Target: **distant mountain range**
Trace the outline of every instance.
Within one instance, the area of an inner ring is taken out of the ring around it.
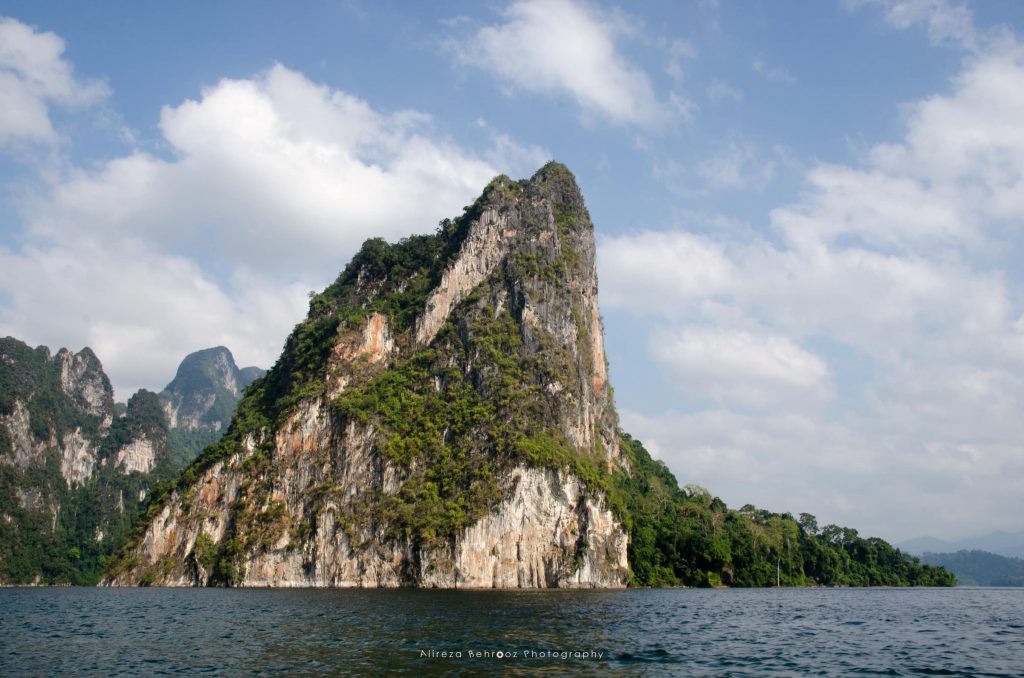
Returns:
[[[920,560],[927,564],[941,566],[956,574],[959,586],[993,586],[1024,587],[1024,559],[1007,557],[980,550],[962,550],[954,553],[925,553]]]
[[[136,521],[152,491],[171,480],[207,445],[222,437],[245,386],[265,373],[259,368],[238,369],[228,348],[217,347],[190,354],[181,364],[174,379],[160,394],[141,389],[124,404],[113,401],[113,390],[98,357],[87,347],[76,354],[63,348],[54,355],[44,346],[33,348],[12,337],[0,339],[0,584],[63,583],[94,584],[109,554]]]
[[[952,540],[946,540],[928,536],[915,538],[898,543],[897,547],[905,552],[920,556],[925,553],[951,553],[959,551],[985,551],[1007,557],[1016,558],[1024,558],[1024,530],[1015,532],[997,531],[985,535]]]

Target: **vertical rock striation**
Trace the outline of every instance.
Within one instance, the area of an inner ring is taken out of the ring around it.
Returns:
[[[121,541],[143,509],[143,503],[153,485],[171,480],[208,443],[217,439],[232,414],[241,389],[263,373],[255,368],[238,369],[226,348],[210,349],[213,379],[191,379],[187,364],[172,385],[181,399],[185,428],[169,430],[161,397],[143,389],[129,399],[124,416],[116,416],[112,387],[97,356],[87,347],[76,354],[64,348],[52,355],[47,347],[32,348],[11,337],[0,339],[0,583],[96,583],[100,562]],[[205,396],[194,397],[202,388],[215,392],[211,400],[214,406],[201,411],[183,406]]]
[[[118,555],[107,584],[384,587],[620,587],[626,584],[628,536],[605,490],[613,474],[629,472],[618,447],[618,426],[607,375],[598,302],[593,227],[573,175],[563,166],[551,162],[529,180],[495,179],[459,220],[443,222],[435,235],[410,237],[394,245],[370,239],[332,286],[311,300],[309,317],[293,331],[276,366],[245,393],[225,438],[197,460],[151,510],[144,531]]]

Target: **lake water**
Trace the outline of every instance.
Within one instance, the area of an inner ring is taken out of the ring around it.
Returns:
[[[88,675],[93,676],[194,674],[223,675],[495,675],[649,675],[653,676],[890,675],[1024,676],[1024,589],[831,589],[532,591],[116,589],[0,589],[0,676]]]

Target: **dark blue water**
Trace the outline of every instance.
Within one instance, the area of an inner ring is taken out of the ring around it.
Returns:
[[[0,676],[95,676],[197,674],[224,675],[469,675],[503,673],[514,675],[650,675],[654,676],[895,675],[1024,676],[1024,589],[824,589],[471,592],[463,591],[78,589],[0,589]]]

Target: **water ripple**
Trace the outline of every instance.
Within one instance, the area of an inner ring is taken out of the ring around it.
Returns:
[[[551,675],[724,676],[809,675],[908,676],[1024,676],[1024,589],[951,589],[637,590],[621,591],[463,591],[72,589],[0,589],[0,676],[273,675],[301,676],[385,673],[393,675]]]

